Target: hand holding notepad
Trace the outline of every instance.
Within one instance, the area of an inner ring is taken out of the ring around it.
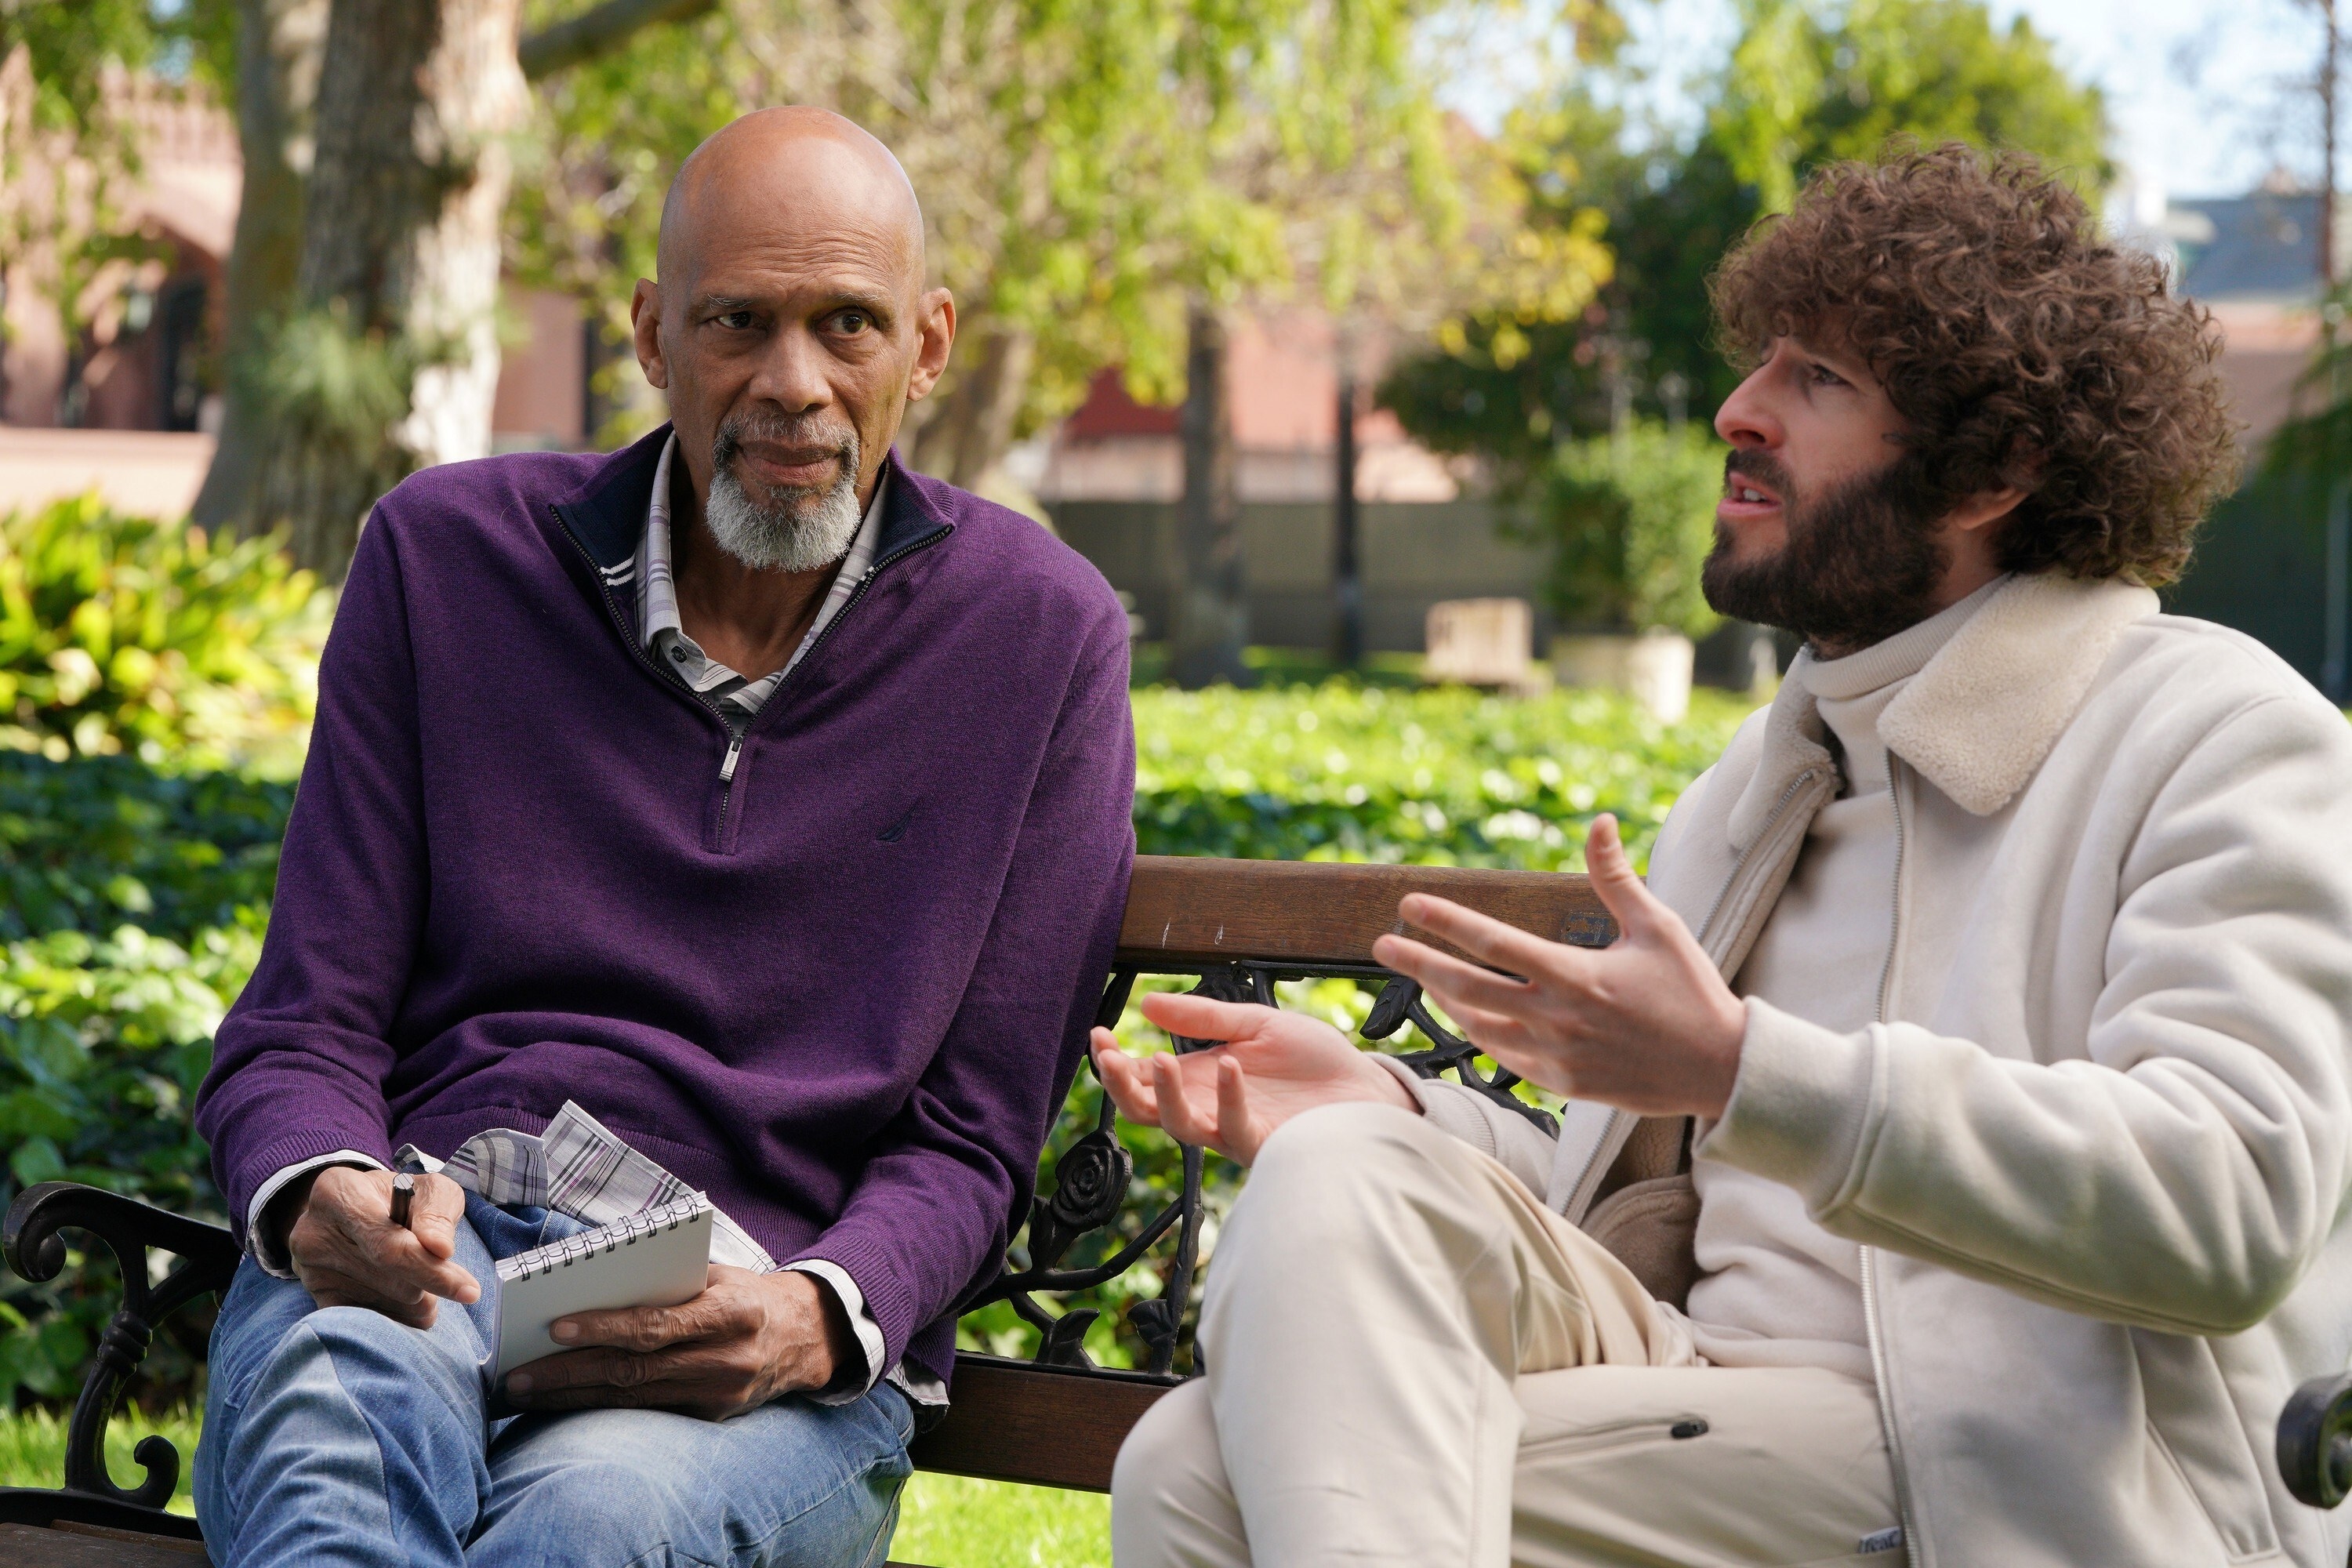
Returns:
[[[494,1386],[514,1369],[570,1348],[556,1342],[549,1331],[555,1321],[578,1312],[674,1306],[691,1300],[706,1288],[714,1209],[705,1198],[691,1194],[645,1212],[501,1260],[496,1269],[499,1284],[497,1343],[488,1363]]]

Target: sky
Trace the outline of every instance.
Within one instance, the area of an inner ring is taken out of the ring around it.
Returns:
[[[2305,181],[2315,180],[2318,165],[2317,110],[2309,82],[2315,69],[2320,31],[2309,0],[1990,0],[1996,19],[2004,26],[2021,15],[2053,41],[2070,73],[2100,84],[2107,97],[2116,155],[2137,179],[2176,198],[2242,194],[2281,163]],[[1717,65],[1730,44],[1732,0],[1635,0],[1626,6],[1638,56],[1654,68],[1656,110],[1671,122],[1691,112],[1681,81]],[[1465,86],[1458,104],[1474,121],[1487,122],[1510,98],[1507,64]],[[2352,184],[2352,152],[2347,152],[2338,184]],[[2352,126],[2352,89],[2347,89],[2347,126]]]

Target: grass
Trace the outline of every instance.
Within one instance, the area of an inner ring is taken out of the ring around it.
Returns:
[[[1109,1568],[1108,1500],[1101,1496],[919,1473],[903,1494],[899,1526],[889,1554],[895,1561],[949,1568]],[[0,1414],[0,1486],[58,1487],[62,1481],[66,1421],[46,1412],[27,1409],[11,1416]],[[191,1514],[190,1469],[200,1421],[194,1413],[173,1412],[158,1420],[139,1416],[116,1420],[109,1433],[110,1470],[120,1485],[140,1479],[131,1453],[140,1437],[159,1430],[179,1447],[183,1464],[173,1510]]]
[[[0,1413],[0,1486],[59,1487],[62,1483],[67,1426],[65,1417],[37,1409],[26,1409],[10,1415]],[[192,1515],[192,1464],[200,1417],[194,1412],[175,1411],[156,1418],[136,1414],[115,1420],[109,1428],[107,1449],[110,1473],[119,1485],[135,1484],[143,1475],[133,1460],[132,1451],[140,1438],[159,1431],[179,1448],[181,1466],[175,1495],[170,1506],[173,1511]]]

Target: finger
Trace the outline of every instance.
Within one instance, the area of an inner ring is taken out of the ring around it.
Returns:
[[[438,1261],[453,1258],[456,1249],[456,1227],[466,1213],[466,1191],[453,1180],[436,1173],[418,1176],[408,1227],[426,1253]]]
[[[1184,1083],[1179,1059],[1171,1054],[1152,1058],[1155,1095],[1160,1111],[1160,1125],[1181,1142],[1197,1145],[1214,1145],[1217,1142],[1215,1122],[1192,1103]]]
[[[1217,1128],[1221,1147],[1245,1163],[1252,1160],[1263,1139],[1255,1114],[1245,1072],[1238,1062],[1226,1056],[1216,1064]]]
[[[510,1397],[539,1399],[567,1389],[625,1390],[641,1387],[662,1379],[669,1369],[656,1366],[656,1358],[606,1347],[553,1354],[525,1364],[508,1374],[505,1384]]]
[[[1595,817],[1589,830],[1585,848],[1586,869],[1591,884],[1622,931],[1629,932],[1651,921],[1661,906],[1634,871],[1624,849],[1616,818],[1608,813]]]
[[[1443,898],[1425,894],[1409,894],[1400,901],[1400,914],[1406,921],[1434,933],[1484,963],[1521,974],[1530,974],[1557,961],[1556,953],[1564,948]]]
[[[1535,985],[1467,963],[1412,939],[1385,934],[1375,941],[1373,952],[1377,961],[1419,983],[1452,1013],[1457,1001],[1480,1009],[1516,1017],[1540,1000]]]
[[[386,1226],[373,1251],[387,1279],[467,1305],[480,1299],[480,1284],[467,1269],[453,1261],[433,1256],[422,1239],[410,1231]]]
[[[712,1337],[725,1331],[731,1317],[726,1299],[714,1300],[708,1289],[703,1294],[677,1306],[583,1311],[556,1321],[549,1331],[560,1343],[607,1347],[640,1354]]]
[[[1139,1125],[1157,1125],[1159,1113],[1155,1096],[1143,1068],[1118,1045],[1106,1029],[1095,1030],[1095,1061],[1098,1078],[1120,1113]]]
[[[1143,997],[1139,1005],[1146,1017],[1167,1031],[1191,1038],[1223,1041],[1243,1037],[1258,1032],[1272,1010],[1258,1005],[1221,1002],[1192,994],[1153,993]]]

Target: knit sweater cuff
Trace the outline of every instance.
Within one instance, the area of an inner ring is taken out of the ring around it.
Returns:
[[[1734,1090],[1722,1116],[1695,1152],[1796,1189],[1816,1215],[1837,1199],[1853,1168],[1869,1118],[1876,1057],[1876,1031],[1845,1035],[1801,1020],[1752,997],[1745,1001],[1748,1021]]]

